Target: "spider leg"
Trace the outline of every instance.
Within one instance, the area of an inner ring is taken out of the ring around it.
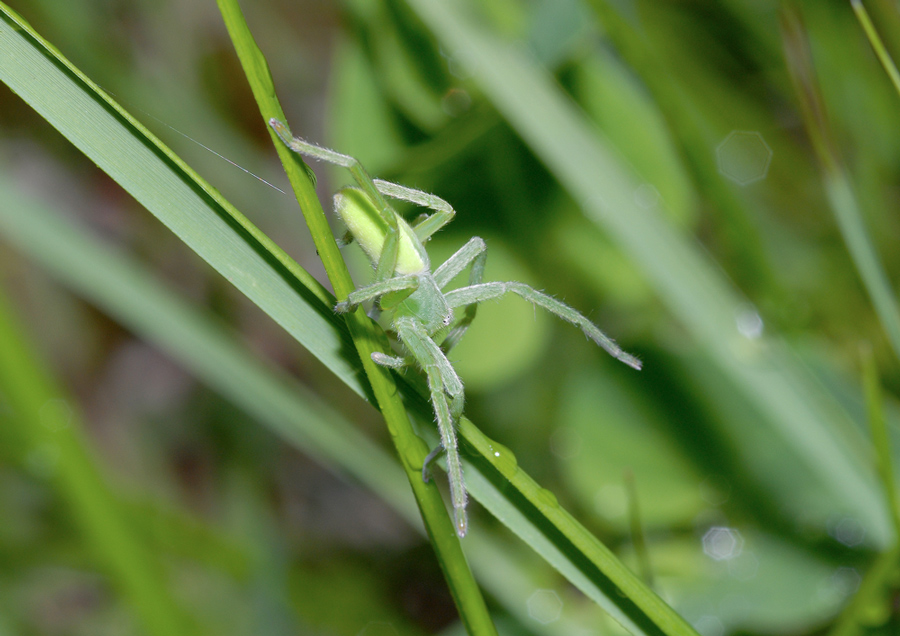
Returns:
[[[338,302],[334,310],[341,313],[351,311],[357,306],[367,301],[381,296],[387,293],[399,291],[412,290],[417,289],[419,282],[419,277],[416,275],[408,275],[404,276],[399,276],[365,286],[351,292],[344,301]]]
[[[379,365],[395,369],[400,369],[409,365],[409,361],[405,358],[398,356],[393,356],[379,352],[373,352],[371,355],[372,360]]]
[[[434,271],[435,282],[440,289],[444,287],[458,274],[471,264],[472,268],[470,274],[470,285],[480,283],[483,277],[483,272],[486,259],[486,245],[482,238],[473,237]]]
[[[462,411],[464,400],[463,385],[449,361],[427,332],[422,324],[410,317],[401,317],[397,322],[398,336],[403,344],[426,373],[432,403],[441,440],[440,450],[446,453],[447,469],[450,487],[451,502],[453,507],[457,533],[461,537],[465,535],[467,527],[467,520],[465,511],[467,497],[458,447],[455,426]],[[430,460],[437,456],[434,450],[423,465],[423,479]]]
[[[472,285],[449,292],[444,296],[451,308],[469,305],[500,297],[511,292],[549,311],[560,318],[578,327],[592,340],[615,358],[638,370],[641,368],[641,361],[621,349],[615,342],[584,316],[572,308],[558,300],[534,289],[524,283],[514,282],[489,282]]]
[[[426,215],[415,223],[413,228],[417,237],[423,243],[429,239],[433,234],[453,220],[456,211],[446,201],[435,195],[422,191],[379,179],[374,179],[375,185],[382,194],[400,200],[406,201],[433,210],[434,214]]]
[[[473,237],[467,243],[435,270],[434,277],[436,284],[442,289],[458,274],[471,265],[469,277],[469,286],[476,285],[482,282],[487,253],[484,241],[478,237]],[[445,353],[451,350],[460,341],[473,321],[477,311],[477,303],[473,303],[466,306],[464,314],[462,318],[444,339],[441,348]]]

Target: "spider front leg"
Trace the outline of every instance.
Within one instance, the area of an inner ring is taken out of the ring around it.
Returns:
[[[580,328],[588,337],[614,357],[635,369],[640,371],[642,364],[640,360],[620,348],[615,342],[584,316],[574,309],[552,297],[542,293],[523,283],[515,282],[490,282],[472,285],[449,292],[444,297],[451,308],[469,305],[500,297],[511,292],[549,311],[560,318]]]
[[[449,203],[437,196],[426,192],[375,178],[374,182],[379,191],[384,195],[431,209],[435,214],[425,215],[414,225],[413,229],[420,242],[424,243],[436,232],[452,221],[455,216],[455,211]]]
[[[364,302],[377,298],[389,293],[414,290],[419,286],[419,277],[415,275],[406,275],[398,276],[362,287],[350,293],[345,300],[336,304],[335,311],[342,313],[351,311]]]

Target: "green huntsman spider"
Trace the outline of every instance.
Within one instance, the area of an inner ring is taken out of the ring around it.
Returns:
[[[475,236],[433,272],[424,244],[432,235],[452,220],[455,213],[448,203],[434,195],[370,177],[356,159],[293,137],[286,125],[276,119],[270,119],[270,126],[291,150],[299,154],[348,168],[359,187],[346,187],[335,195],[335,211],[364,251],[375,269],[375,281],[352,292],[334,307],[338,313],[350,312],[366,301],[376,301],[383,311],[392,311],[391,328],[402,346],[403,357],[374,352],[371,359],[378,364],[396,369],[415,364],[425,371],[441,442],[427,457],[423,466],[423,479],[428,482],[428,467],[441,453],[445,453],[456,531],[461,538],[467,531],[466,505],[467,498],[455,429],[464,408],[463,384],[447,357],[447,353],[459,342],[474,318],[478,303],[513,293],[578,327],[592,340],[615,358],[639,371],[642,362],[623,350],[583,315],[567,305],[522,283],[516,282],[482,282],[486,253],[485,241]],[[413,203],[433,210],[410,226],[387,202],[385,196]],[[470,267],[469,285],[445,293],[442,289],[466,267]],[[461,310],[461,317],[456,318],[454,310]]]

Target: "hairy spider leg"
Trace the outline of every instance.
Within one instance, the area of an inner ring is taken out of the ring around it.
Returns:
[[[454,219],[456,213],[449,203],[439,197],[429,193],[375,178],[374,183],[381,193],[392,198],[405,201],[435,211],[430,215],[424,215],[414,224],[413,229],[420,242],[424,243],[435,233]]]
[[[642,364],[640,360],[620,348],[615,342],[584,316],[572,308],[554,298],[540,292],[523,283],[515,282],[489,282],[469,286],[448,292],[445,297],[449,305],[453,308],[482,302],[486,300],[497,298],[511,292],[549,311],[560,318],[580,328],[588,337],[614,357],[635,369],[640,371]]]
[[[432,403],[441,440],[441,448],[446,455],[451,501],[454,511],[456,530],[460,538],[465,535],[467,528],[467,519],[465,510],[467,498],[455,428],[455,424],[461,415],[464,402],[464,395],[462,383],[449,361],[427,332],[421,323],[411,316],[403,316],[397,320],[397,329],[400,340],[427,375]],[[429,462],[438,456],[439,452],[431,452],[423,465],[423,479],[428,482],[427,473]]]
[[[349,294],[345,300],[336,304],[335,311],[342,313],[351,311],[364,302],[375,299],[388,293],[393,292],[418,289],[420,282],[420,275],[409,275],[399,276],[358,288]]]
[[[467,243],[435,270],[434,275],[435,282],[442,290],[458,274],[470,265],[469,286],[480,284],[483,278],[487,254],[485,242],[479,237],[473,237]],[[464,315],[445,338],[441,346],[442,350],[446,353],[456,346],[463,336],[474,319],[477,311],[477,303],[473,303],[466,306]]]

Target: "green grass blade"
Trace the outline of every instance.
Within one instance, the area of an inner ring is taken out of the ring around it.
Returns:
[[[424,523],[464,625],[470,635],[495,635],[496,631],[480,590],[469,567],[454,528],[435,482],[423,482],[421,470],[428,451],[413,429],[391,371],[374,363],[370,355],[376,351],[387,353],[390,349],[386,336],[360,307],[345,318],[356,348],[389,430],[421,512]],[[279,153],[338,299],[345,299],[354,288],[353,282],[340,254],[309,176],[297,170],[299,158],[269,131]],[[278,102],[274,85],[265,60],[250,32],[236,0],[218,0],[220,10],[257,102],[264,124],[274,118],[284,122],[283,112]]]
[[[85,538],[110,577],[113,586],[121,590],[146,632],[158,636],[183,635],[200,633],[173,597],[163,569],[150,546],[142,544],[129,524],[128,511],[119,504],[91,456],[79,415],[38,359],[30,340],[0,294],[0,389],[12,414],[10,421],[18,430],[28,456],[44,458],[47,474],[60,497],[67,506]]]
[[[823,177],[828,199],[846,245],[896,356],[900,360],[900,309],[890,283],[867,231],[857,196],[854,192],[851,179],[839,154],[831,132],[815,73],[804,28],[797,13],[787,11],[783,14],[782,29],[788,67],[800,101],[806,127],[823,169]],[[865,16],[859,13],[861,6],[855,6],[858,15]],[[879,49],[887,56],[882,45]]]
[[[887,506],[894,526],[895,542],[900,543],[900,508],[898,500],[890,438],[882,404],[883,399],[877,366],[871,349],[865,348],[862,355],[863,377],[867,411],[877,467]]]
[[[350,342],[343,324],[331,313],[331,295],[157,139],[63,57],[5,5],[0,2],[0,79],[213,267],[253,301],[359,394],[365,394],[365,384],[357,367],[346,355]]]
[[[514,456],[508,449],[484,436],[470,421],[463,419],[460,428],[461,435],[479,455],[466,466],[469,490],[477,500],[586,595],[594,601],[634,635],[696,636],[696,632],[673,610],[624,565],[617,557],[577,520],[559,505],[554,495],[543,488],[518,467]]]
[[[895,65],[882,40],[874,26],[861,0],[851,0],[851,5],[874,51],[889,77],[896,91],[900,94],[900,72]]]

